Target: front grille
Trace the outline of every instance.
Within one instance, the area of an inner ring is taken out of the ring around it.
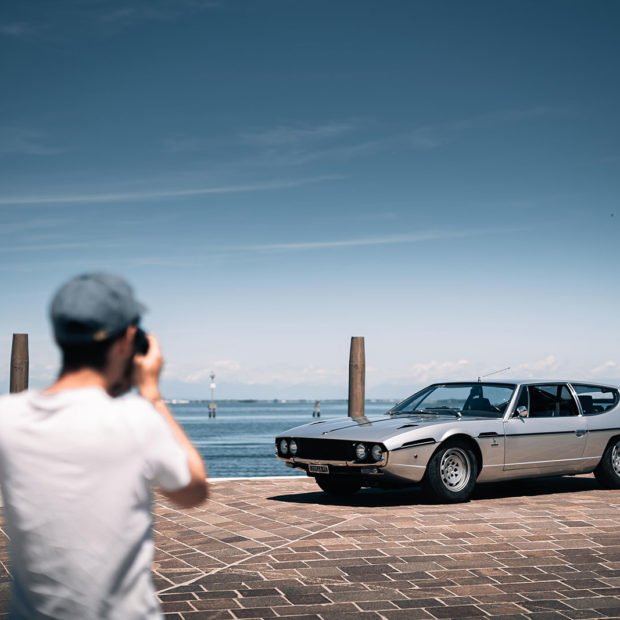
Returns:
[[[355,461],[354,443],[350,441],[324,439],[296,438],[298,448],[297,457],[307,459],[328,460]]]

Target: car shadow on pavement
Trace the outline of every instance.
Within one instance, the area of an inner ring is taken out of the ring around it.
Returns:
[[[384,507],[410,505],[432,505],[437,503],[434,499],[430,498],[421,487],[410,487],[388,490],[364,488],[352,496],[340,496],[328,495],[317,488],[316,492],[299,493],[271,496],[268,500],[291,503],[347,506],[352,507]],[[577,477],[565,476],[486,483],[480,483],[475,488],[470,501],[480,501],[527,496],[534,496],[581,492],[602,489],[593,477]]]

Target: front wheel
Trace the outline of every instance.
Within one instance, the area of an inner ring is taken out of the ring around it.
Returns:
[[[603,488],[614,489],[620,488],[620,440],[617,439],[608,445],[598,466],[594,471],[594,475],[599,483]]]
[[[362,487],[361,482],[358,478],[349,476],[327,475],[316,475],[315,480],[319,487],[325,492],[332,495],[343,496],[351,495],[357,492]]]
[[[477,475],[477,463],[476,458],[469,446],[463,441],[453,441],[445,444],[432,456],[427,466],[424,482],[424,486],[437,501],[446,503],[463,502],[469,498],[474,488]]]

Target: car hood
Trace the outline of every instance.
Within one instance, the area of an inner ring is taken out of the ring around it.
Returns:
[[[485,420],[489,422],[489,418],[479,417],[465,417],[459,418],[448,415],[398,415],[370,419],[363,417],[314,422],[293,428],[277,435],[281,437],[296,437],[355,440],[364,441],[384,441],[401,433],[446,424],[464,424]]]

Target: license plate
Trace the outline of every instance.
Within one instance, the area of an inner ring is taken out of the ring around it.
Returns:
[[[308,467],[308,471],[312,473],[316,473],[327,474],[329,473],[329,467],[328,465],[318,464],[309,464]]]

